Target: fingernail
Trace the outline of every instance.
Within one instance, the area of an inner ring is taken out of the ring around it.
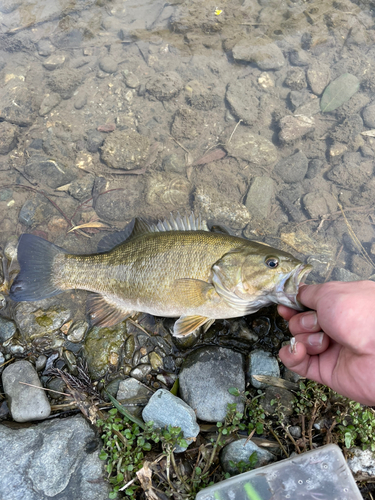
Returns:
[[[317,334],[312,334],[308,336],[308,341],[309,345],[317,347],[320,347],[322,344],[324,333],[315,333]]]
[[[292,354],[296,354],[297,350],[297,343],[295,338],[293,336],[290,341],[289,352]]]
[[[302,317],[301,318],[301,324],[304,328],[308,330],[313,329],[317,326],[317,316],[315,312],[313,311],[309,311],[311,312],[304,313]]]

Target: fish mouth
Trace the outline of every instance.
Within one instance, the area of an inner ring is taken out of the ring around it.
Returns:
[[[303,305],[298,301],[297,296],[299,287],[304,281],[312,269],[312,266],[309,264],[302,264],[297,267],[283,279],[277,288],[277,303],[279,303],[296,310],[301,311],[305,309]]]

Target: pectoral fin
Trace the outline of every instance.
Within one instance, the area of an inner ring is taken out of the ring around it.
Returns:
[[[175,280],[174,285],[174,289],[176,293],[182,295],[186,304],[190,307],[198,307],[210,301],[219,301],[220,299],[219,295],[217,294],[213,285],[204,281],[195,279],[188,278],[184,278]]]
[[[196,315],[191,316],[181,316],[176,322],[174,326],[174,330],[173,335],[176,337],[184,337],[190,334],[195,330],[209,321],[211,327],[213,320],[210,318],[205,317]]]
[[[125,311],[107,297],[105,297],[99,294],[93,293],[87,298],[87,310],[90,320],[91,326],[110,327],[115,325],[133,314],[133,311]]]

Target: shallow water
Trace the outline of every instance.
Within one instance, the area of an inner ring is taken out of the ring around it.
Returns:
[[[0,141],[0,244],[5,245],[11,236],[33,231],[73,251],[94,251],[103,231],[123,227],[134,215],[161,219],[173,211],[201,213],[203,217],[231,227],[239,235],[267,242],[309,260],[316,268],[308,280],[318,282],[333,279],[349,280],[373,276],[374,208],[375,181],[373,177],[374,139],[362,133],[375,128],[375,107],[371,106],[374,89],[374,25],[372,4],[346,1],[258,1],[194,2],[129,1],[33,2],[8,0],[0,5],[1,32],[0,55]],[[341,75],[337,85],[320,101],[324,89]],[[72,227],[89,223],[90,227],[67,233]]]

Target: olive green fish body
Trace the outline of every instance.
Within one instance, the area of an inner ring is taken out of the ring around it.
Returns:
[[[145,312],[158,316],[179,317],[174,329],[175,336],[187,335],[203,324],[211,324],[214,319],[236,317],[251,313],[266,305],[273,303],[282,303],[296,309],[300,308],[296,298],[300,281],[310,268],[289,254],[260,243],[250,241],[227,234],[211,232],[197,219],[178,218],[155,225],[148,225],[142,221],[136,221],[133,231],[125,241],[107,252],[91,255],[70,255],[62,249],[34,235],[21,235],[17,255],[22,270],[12,285],[10,295],[15,300],[36,300],[54,295],[68,289],[83,289],[94,293],[88,297],[88,306],[92,323],[109,327],[135,312]]]

